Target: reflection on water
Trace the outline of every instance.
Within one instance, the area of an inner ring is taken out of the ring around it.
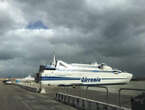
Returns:
[[[128,88],[141,89],[145,89],[145,81],[131,81],[130,83],[123,85],[115,85],[105,86],[109,88],[109,92],[114,93],[118,93],[118,90],[121,88]],[[137,95],[143,92],[133,91],[127,91],[125,90],[121,92],[122,94],[127,95]],[[98,88],[94,87],[92,88],[88,88],[91,90],[104,91],[106,91],[102,88]]]

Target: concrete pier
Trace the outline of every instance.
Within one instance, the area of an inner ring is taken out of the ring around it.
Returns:
[[[54,99],[50,98],[49,95],[44,95],[39,93],[33,92],[28,91],[32,89],[25,88],[24,85],[22,88],[18,86],[14,85],[6,85],[2,83],[0,83],[0,110],[76,110],[76,108],[66,105],[62,103],[60,103]]]

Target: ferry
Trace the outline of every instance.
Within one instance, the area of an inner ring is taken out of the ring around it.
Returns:
[[[132,78],[133,75],[131,73],[125,72],[120,71],[122,70],[113,69],[109,66],[103,63],[101,64],[96,63],[88,64],[83,64],[75,63],[69,64],[65,62],[60,60],[56,60],[54,55],[54,57],[52,63],[49,65],[40,65],[40,67],[39,71],[36,75],[36,78],[39,83],[44,84],[50,85],[65,86],[75,86],[73,85],[82,86],[88,86],[107,85],[112,85],[125,84],[129,83]]]

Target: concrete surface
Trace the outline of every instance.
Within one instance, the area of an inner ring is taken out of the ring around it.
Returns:
[[[0,83],[0,110],[76,110],[75,108],[65,105],[56,101],[52,98],[47,95],[44,95],[36,93],[31,92],[14,85],[6,85],[2,83]]]

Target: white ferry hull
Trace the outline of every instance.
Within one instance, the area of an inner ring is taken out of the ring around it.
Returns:
[[[54,85],[89,85],[87,86],[92,85],[111,85],[120,84],[124,84],[128,83],[131,79],[132,78],[132,74],[128,73],[121,73],[117,74],[113,73],[103,73],[99,72],[95,73],[96,72],[90,73],[85,73],[69,72],[51,71],[47,71],[47,70],[42,73],[41,74],[40,80],[41,84]]]

